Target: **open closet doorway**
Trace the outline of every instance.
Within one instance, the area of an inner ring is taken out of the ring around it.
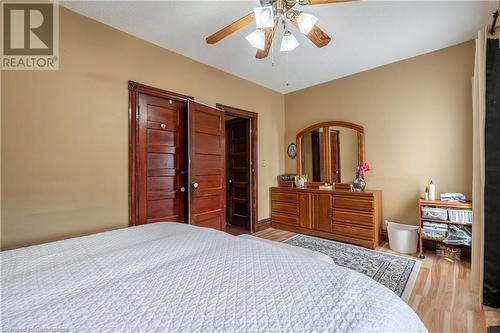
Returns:
[[[250,232],[250,191],[251,187],[250,180],[250,167],[249,134],[250,124],[248,119],[225,115],[226,153],[226,221],[228,228],[232,229],[236,232],[240,231],[241,233]]]
[[[255,232],[257,217],[257,175],[254,167],[256,158],[256,132],[257,114],[239,109],[217,104],[217,107],[225,112],[225,136],[226,158],[226,231],[233,234],[239,234]]]

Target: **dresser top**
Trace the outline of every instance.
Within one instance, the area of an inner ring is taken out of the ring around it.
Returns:
[[[374,193],[379,193],[382,191],[378,190],[366,190],[362,192],[352,192],[348,190],[341,190],[321,189],[314,187],[305,187],[301,188],[293,187],[273,187],[270,189],[286,192],[286,191],[293,192],[299,192],[322,193],[343,194],[366,195],[370,195]]]

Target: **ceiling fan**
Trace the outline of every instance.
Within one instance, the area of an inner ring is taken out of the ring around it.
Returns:
[[[257,49],[256,58],[262,59],[268,56],[278,24],[282,24],[284,30],[283,37],[281,42],[280,51],[285,52],[294,50],[299,44],[296,38],[288,28],[289,24],[294,26],[319,48],[326,46],[332,39],[315,24],[319,20],[312,15],[293,8],[298,4],[302,6],[325,4],[352,1],[354,0],[260,0],[261,7],[254,8],[253,12],[232,23],[206,38],[207,44],[214,44],[238,30],[246,26],[255,20],[256,30],[249,34],[246,38],[251,45]]]

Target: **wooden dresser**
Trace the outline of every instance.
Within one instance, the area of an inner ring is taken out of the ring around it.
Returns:
[[[320,190],[316,188],[299,188],[273,187],[271,191],[271,215],[272,227],[279,229],[331,239],[363,246],[374,249],[380,242],[382,212],[382,196],[380,191],[350,192],[351,191]]]

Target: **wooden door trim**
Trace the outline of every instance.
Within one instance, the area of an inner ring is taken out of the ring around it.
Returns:
[[[249,119],[251,131],[250,141],[251,163],[250,173],[251,175],[251,196],[252,200],[251,211],[250,232],[256,232],[258,227],[258,187],[258,151],[257,147],[258,143],[258,115],[257,113],[218,103],[217,102],[216,107],[228,115],[242,118]]]
[[[138,207],[138,180],[137,176],[138,168],[137,154],[138,138],[139,101],[138,97],[141,92],[155,97],[166,98],[187,103],[188,98],[193,99],[192,97],[176,93],[153,87],[132,81],[128,81],[129,98],[128,113],[128,120],[129,126],[128,130],[129,136],[129,152],[128,156],[129,170],[129,188],[128,192],[129,210],[129,226],[134,226],[139,224]]]

